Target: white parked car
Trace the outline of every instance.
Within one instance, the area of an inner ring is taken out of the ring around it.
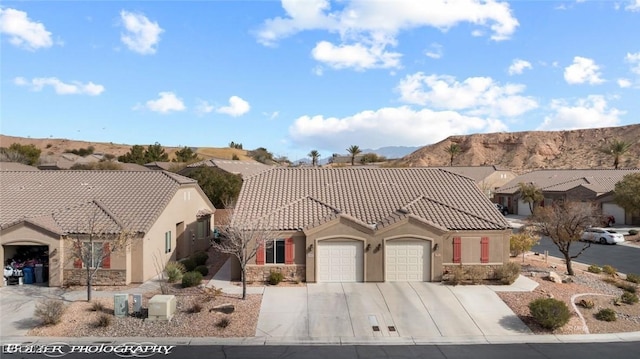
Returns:
[[[602,244],[615,244],[619,243],[624,242],[624,235],[616,232],[614,230],[596,227],[592,227],[585,230],[582,235],[581,238],[582,241],[596,242]]]

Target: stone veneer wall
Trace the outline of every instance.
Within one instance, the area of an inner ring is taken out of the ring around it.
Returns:
[[[121,270],[101,269],[96,272],[93,278],[92,285],[127,285],[126,278],[126,270]],[[86,269],[65,269],[64,272],[63,283],[66,285],[86,285]]]
[[[443,268],[444,272],[443,273],[442,281],[449,281],[452,276],[453,269],[461,267],[465,272],[469,269],[473,267],[477,267],[481,268],[484,272],[484,279],[496,279],[496,269],[504,267],[501,265],[462,265],[459,264],[455,265],[444,265]],[[464,278],[467,278],[466,274]]]
[[[248,265],[246,269],[248,282],[263,282],[268,280],[271,271],[281,272],[284,277],[284,281],[296,282],[304,282],[306,278],[306,266],[304,265],[254,265]]]

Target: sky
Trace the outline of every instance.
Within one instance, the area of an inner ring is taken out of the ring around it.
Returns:
[[[425,146],[452,136],[476,133],[579,129],[627,125],[640,122],[640,0],[598,1],[357,0],[175,1],[3,1],[0,5],[0,132],[6,135],[39,138],[64,138],[90,141],[148,145],[157,142],[165,146],[225,147],[232,141],[248,149],[264,147],[275,155],[298,160],[315,148],[325,157],[335,153],[346,154],[350,145],[373,149],[388,146]]]

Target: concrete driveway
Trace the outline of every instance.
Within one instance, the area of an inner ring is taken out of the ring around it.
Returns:
[[[286,337],[302,339],[315,338],[360,337],[401,337],[424,338],[519,335],[532,333],[524,324],[491,289],[485,286],[450,286],[439,283],[415,282],[400,283],[339,283],[309,284],[305,287],[266,287],[256,331],[257,337]]]

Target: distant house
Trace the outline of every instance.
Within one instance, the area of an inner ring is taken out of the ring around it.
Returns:
[[[162,171],[164,170],[168,171],[172,169],[173,167],[177,165],[177,162],[165,162],[157,161],[155,162],[145,163],[144,166],[149,169],[154,170],[158,170]]]
[[[495,166],[451,166],[449,167],[439,167],[445,170],[459,174],[473,179],[480,189],[490,198],[494,198],[494,191],[498,188],[506,184],[518,176],[514,172],[508,169]]]
[[[0,171],[37,171],[40,170],[36,167],[24,164],[17,162],[0,162]]]
[[[277,167],[245,178],[232,220],[243,225],[258,220],[270,230],[278,234],[278,239],[266,246],[259,248],[256,258],[247,266],[247,280],[263,281],[272,270],[281,271],[287,279],[322,282],[439,281],[456,266],[479,266],[488,277],[495,268],[509,261],[509,247],[510,225],[471,179],[445,170],[433,168],[383,168],[346,166],[339,168],[300,167],[292,168]],[[240,278],[239,266],[236,261],[232,269],[232,276]]]
[[[125,253],[113,253],[106,262],[94,264],[101,266],[93,283],[99,284],[120,285],[143,282],[158,275],[158,266],[162,267],[167,261],[183,258],[195,251],[208,248],[212,235],[212,226],[215,209],[195,180],[164,171],[30,171],[16,172],[0,171],[0,256],[4,264],[13,261],[38,261],[45,269],[47,280],[50,286],[81,283],[85,272],[69,252],[67,238],[87,235],[88,222],[93,218],[103,234],[113,234],[124,230],[134,232],[136,237],[131,250]]]
[[[520,198],[519,187],[520,183],[532,184],[543,191],[544,200],[538,205],[547,206],[558,200],[591,201],[598,203],[601,207],[603,213],[613,216],[617,224],[632,224],[640,222],[640,218],[635,217],[613,202],[613,191],[617,182],[621,181],[624,176],[631,173],[639,173],[640,170],[588,169],[555,169],[534,171],[518,176],[495,191],[495,197],[496,201],[508,207],[510,212],[521,215],[531,215],[529,205]]]
[[[82,157],[71,153],[64,153],[57,157],[51,161],[46,158],[42,163],[38,165],[38,168],[42,170],[68,170]]]
[[[241,175],[243,178],[248,177],[269,169],[274,167],[255,161],[229,160],[221,159],[217,159],[209,159],[193,163],[186,166],[186,167],[177,173],[187,176],[196,169],[200,167],[207,167],[216,168],[222,171],[233,174]]]

